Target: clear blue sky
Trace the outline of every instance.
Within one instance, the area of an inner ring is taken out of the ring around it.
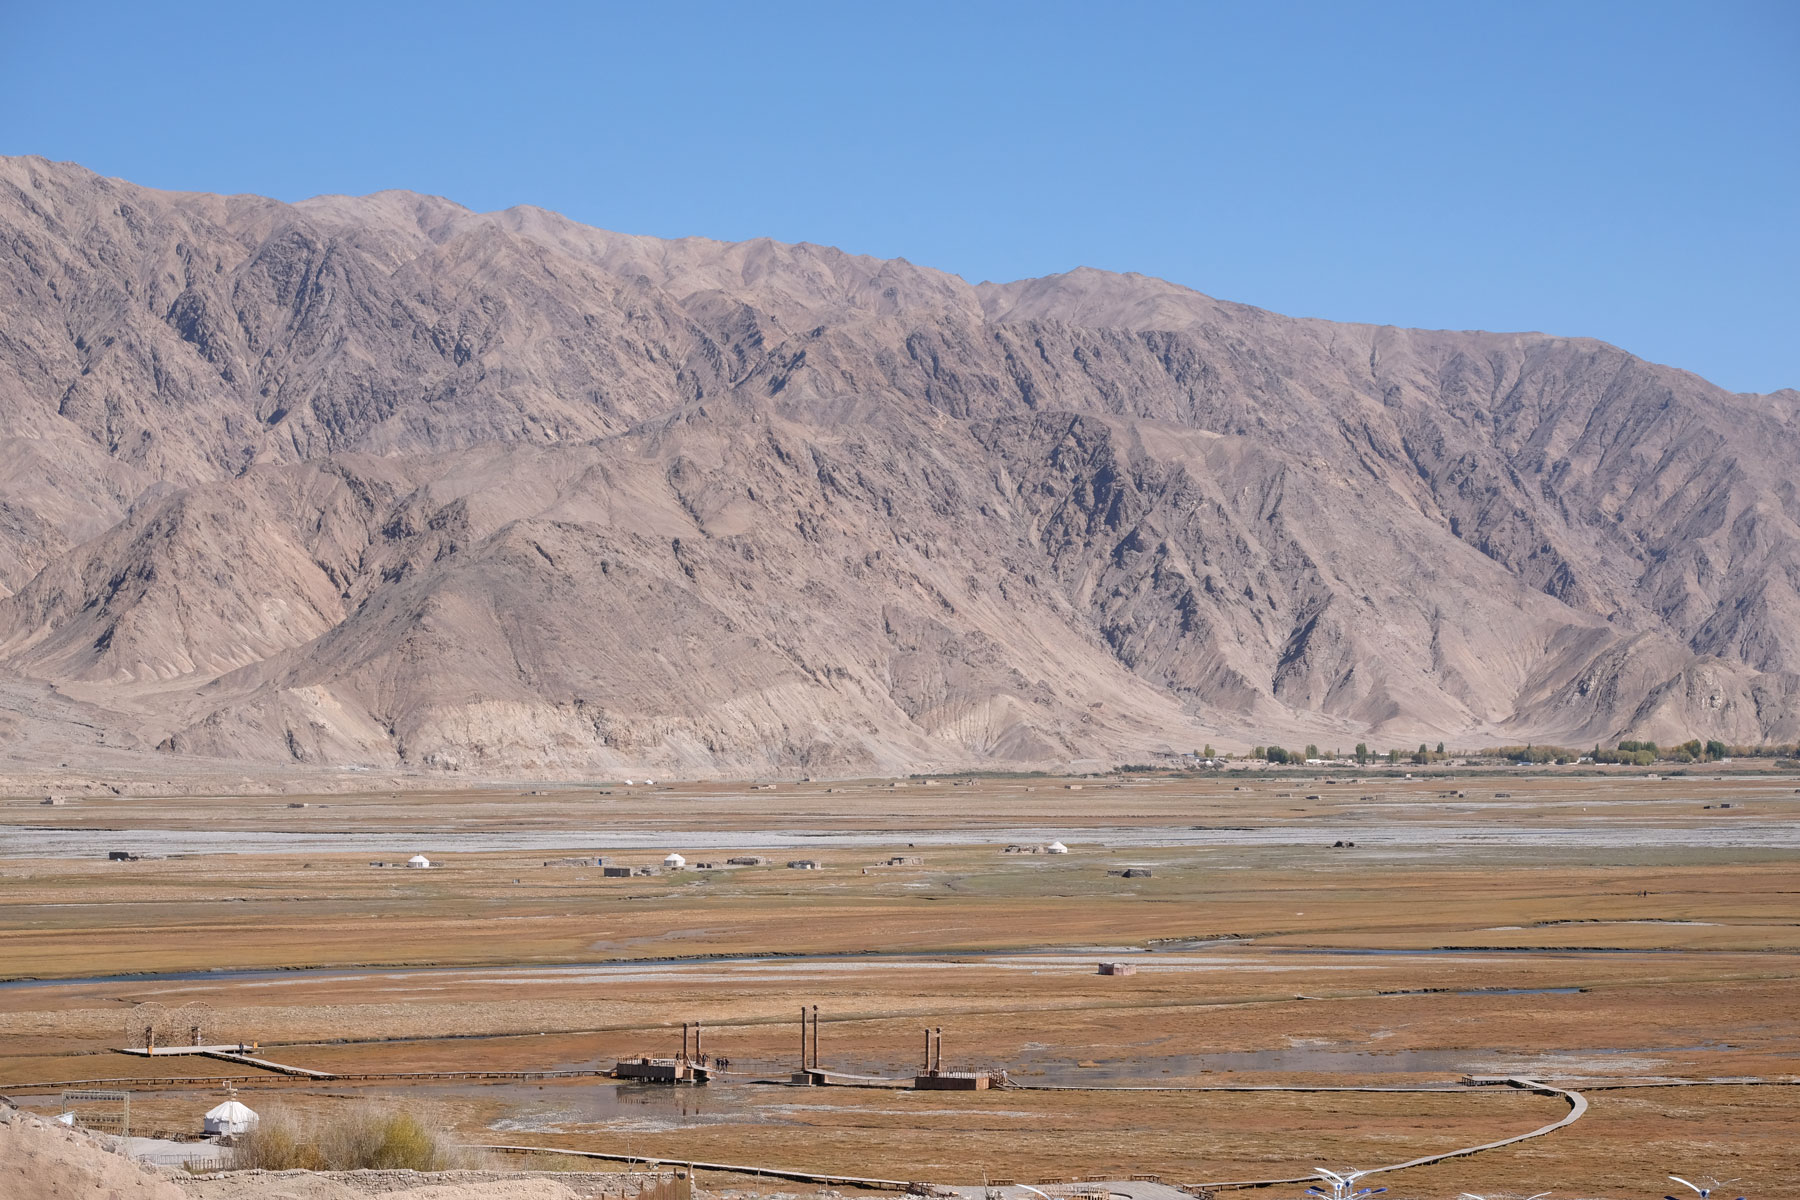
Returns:
[[[1431,327],[1526,329],[1600,337],[1743,391],[1800,385],[1800,5],[1793,0],[1693,3],[1085,3],[556,4],[292,0],[285,4],[0,0],[0,152],[42,154],[157,187],[297,197],[398,187],[440,194],[480,210],[531,202],[602,227],[640,233],[815,241],[950,269],[974,281],[1046,274],[1081,265],[1143,272],[1290,314]]]

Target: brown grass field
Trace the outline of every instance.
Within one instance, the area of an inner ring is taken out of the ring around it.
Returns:
[[[239,1085],[248,1103],[316,1110],[370,1096],[405,1104],[472,1143],[504,1143],[959,1183],[1155,1173],[1178,1183],[1302,1174],[1314,1166],[1371,1166],[1523,1132],[1563,1115],[1562,1101],[1510,1088],[1457,1086],[1466,1074],[1529,1076],[1584,1092],[1592,1107],[1582,1120],[1545,1138],[1380,1178],[1396,1197],[1554,1189],[1556,1196],[1661,1197],[1668,1172],[1739,1180],[1729,1195],[1800,1196],[1799,781],[1784,777],[1377,777],[1335,782],[1249,773],[1203,779],[977,779],[966,786],[817,783],[760,791],[725,785],[356,796],[84,799],[53,811],[22,800],[0,807],[0,977],[41,982],[0,988],[0,1091],[43,1111],[64,1081],[243,1076],[245,1068],[208,1058],[119,1056],[134,1006],[205,1003],[209,1041],[258,1041],[266,1058],[337,1073],[605,1070],[617,1057],[678,1050],[682,1021],[704,1022],[707,1051],[731,1058],[732,1075],[705,1088],[661,1088],[595,1079],[304,1082],[263,1075]],[[799,1005],[820,1006],[822,1063],[845,1071],[908,1076],[919,1066],[924,1026],[943,1027],[947,1067],[1005,1069],[1019,1088],[972,1094],[770,1086],[796,1067]],[[189,1130],[221,1086],[132,1083],[140,1129]],[[583,853],[651,865],[672,849],[698,863],[763,852],[771,865],[623,878],[545,862]],[[1439,1092],[1120,1091],[1270,1085],[1449,1085]],[[1006,843],[1059,838],[1067,856],[1001,853]],[[369,866],[423,851],[441,865],[429,872]],[[1094,964],[1119,957],[1140,967],[1129,977],[1099,977]],[[104,862],[113,843],[153,849],[137,862]],[[894,853],[922,856],[923,866],[876,866]],[[825,862],[815,873],[781,865],[800,856]],[[1107,872],[1147,865],[1149,879]]]

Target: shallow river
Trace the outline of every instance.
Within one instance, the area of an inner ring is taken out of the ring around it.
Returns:
[[[604,852],[704,848],[722,851],[966,846],[996,843],[1040,844],[1059,837],[1073,846],[1140,847],[1327,846],[1339,838],[1354,839],[1360,848],[1449,853],[1488,850],[1595,849],[1800,849],[1800,820],[1739,820],[1702,824],[1625,824],[1612,817],[1550,826],[1367,822],[1350,819],[1243,828],[1172,826],[1083,827],[1077,830],[934,828],[863,833],[801,829],[713,830],[574,829],[468,833],[418,831],[308,833],[147,829],[102,830],[0,825],[0,858],[101,858],[111,851],[160,856],[183,854],[262,854],[362,852],[385,857],[519,851]]]

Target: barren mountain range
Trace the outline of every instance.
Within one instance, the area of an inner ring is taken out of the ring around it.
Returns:
[[[1421,331],[1287,318],[1145,277],[1088,270],[999,285],[813,245],[627,237],[527,207],[486,214],[403,191],[300,202],[152,191],[35,157],[0,160],[0,751],[19,764],[101,752],[151,763],[398,767],[493,776],[828,774],[1126,761],[1213,744],[1593,743],[1623,736],[1760,742],[1800,737],[1800,393],[1734,394],[1596,341],[1525,334]]]

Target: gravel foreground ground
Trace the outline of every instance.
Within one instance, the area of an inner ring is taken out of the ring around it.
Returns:
[[[0,1105],[0,1193],[17,1200],[63,1200],[75,1197],[100,1197],[106,1200],[185,1200],[186,1194],[162,1169],[133,1161],[110,1151],[104,1139]]]
[[[586,1200],[606,1194],[618,1195],[618,1176],[569,1174],[555,1179],[541,1173],[477,1171],[422,1173],[409,1171],[281,1172],[245,1171],[203,1178],[133,1160],[116,1151],[117,1139],[57,1124],[0,1103],[0,1195],[7,1200],[258,1200],[536,1200]]]

